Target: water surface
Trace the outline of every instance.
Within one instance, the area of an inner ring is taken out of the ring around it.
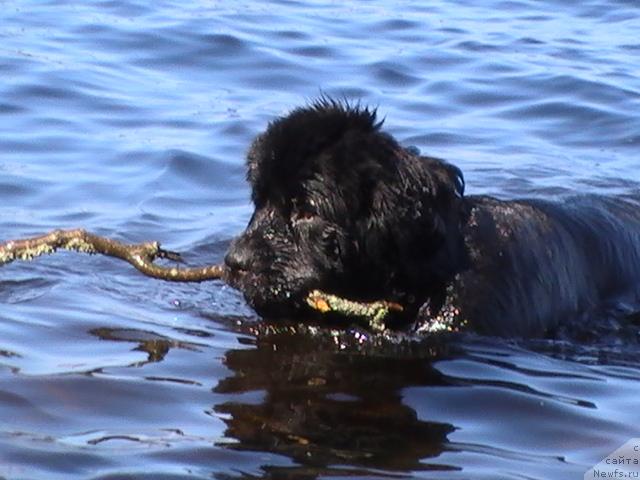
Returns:
[[[245,226],[251,211],[243,161],[250,140],[275,117],[326,92],[378,107],[386,128],[404,144],[453,161],[465,171],[469,193],[561,199],[568,194],[637,192],[640,179],[640,8],[635,1],[486,1],[478,8],[471,2],[237,1],[154,2],[130,1],[17,2],[0,0],[0,238],[19,238],[57,228],[82,227],[129,242],[157,239],[193,264],[219,262],[231,238]],[[32,263],[7,265],[0,270],[0,479],[98,479],[313,478],[554,479],[581,478],[588,468],[632,437],[639,437],[640,368],[637,329],[604,317],[598,334],[585,339],[520,342],[470,336],[441,346],[409,339],[391,340],[267,329],[234,291],[218,283],[181,285],[152,280],[108,259],[64,253]]]

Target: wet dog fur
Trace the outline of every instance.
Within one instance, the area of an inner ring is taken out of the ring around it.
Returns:
[[[247,165],[255,210],[245,231],[231,245],[225,259],[230,284],[242,291],[248,303],[263,317],[310,316],[304,299],[309,290],[318,289],[352,299],[367,301],[385,299],[403,304],[405,312],[395,319],[395,328],[416,328],[447,316],[454,328],[468,328],[481,333],[504,336],[537,336],[549,334],[565,319],[597,307],[612,296],[636,290],[640,276],[640,206],[635,199],[582,196],[558,203],[536,199],[505,201],[486,196],[467,196],[462,171],[446,161],[416,154],[383,131],[374,110],[324,98],[270,123],[265,132],[257,137],[249,150]]]

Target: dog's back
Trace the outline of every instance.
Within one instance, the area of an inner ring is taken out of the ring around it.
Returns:
[[[508,336],[539,335],[554,328],[565,318],[595,308],[617,295],[636,291],[640,285],[640,205],[635,199],[592,196],[575,197],[561,204],[536,200],[502,201],[487,197],[470,197],[466,199],[471,210],[463,232],[468,253],[468,268],[457,277],[453,285],[462,310],[477,331]]]

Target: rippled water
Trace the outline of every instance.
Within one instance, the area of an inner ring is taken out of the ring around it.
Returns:
[[[469,192],[559,198],[568,193],[637,191],[640,178],[640,8],[636,1],[485,1],[479,8],[457,2],[249,1],[142,2],[138,1],[0,2],[0,238],[17,238],[59,227],[84,227],[125,241],[159,240],[194,264],[220,261],[230,239],[244,227],[251,210],[242,159],[251,139],[270,119],[325,92],[379,106],[388,130],[406,144],[451,160],[465,171]],[[511,342],[471,336],[446,345],[374,339],[343,345],[331,335],[269,330],[254,317],[239,295],[220,284],[175,285],[149,279],[109,259],[62,254],[32,263],[7,265],[0,272],[0,479],[222,478],[316,478],[321,477],[543,479],[581,478],[586,470],[631,437],[639,437],[640,353],[635,327],[594,340]]]

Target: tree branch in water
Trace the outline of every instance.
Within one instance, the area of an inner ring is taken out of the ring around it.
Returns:
[[[51,254],[60,249],[76,251],[91,254],[101,254],[123,260],[129,263],[145,275],[159,279],[178,282],[199,282],[223,278],[224,267],[219,265],[191,268],[163,267],[153,263],[157,258],[179,261],[181,256],[177,253],[162,249],[158,242],[149,242],[138,244],[127,244],[90,233],[82,229],[72,230],[55,230],[45,235],[26,239],[10,241],[0,244],[0,266],[15,260],[29,260],[42,255]]]
[[[404,308],[397,303],[386,301],[362,302],[350,300],[317,290],[313,290],[306,298],[307,304],[312,308],[322,313],[334,312],[349,317],[360,317],[366,319],[371,330],[380,332],[386,329],[385,320],[392,311],[401,312]]]

